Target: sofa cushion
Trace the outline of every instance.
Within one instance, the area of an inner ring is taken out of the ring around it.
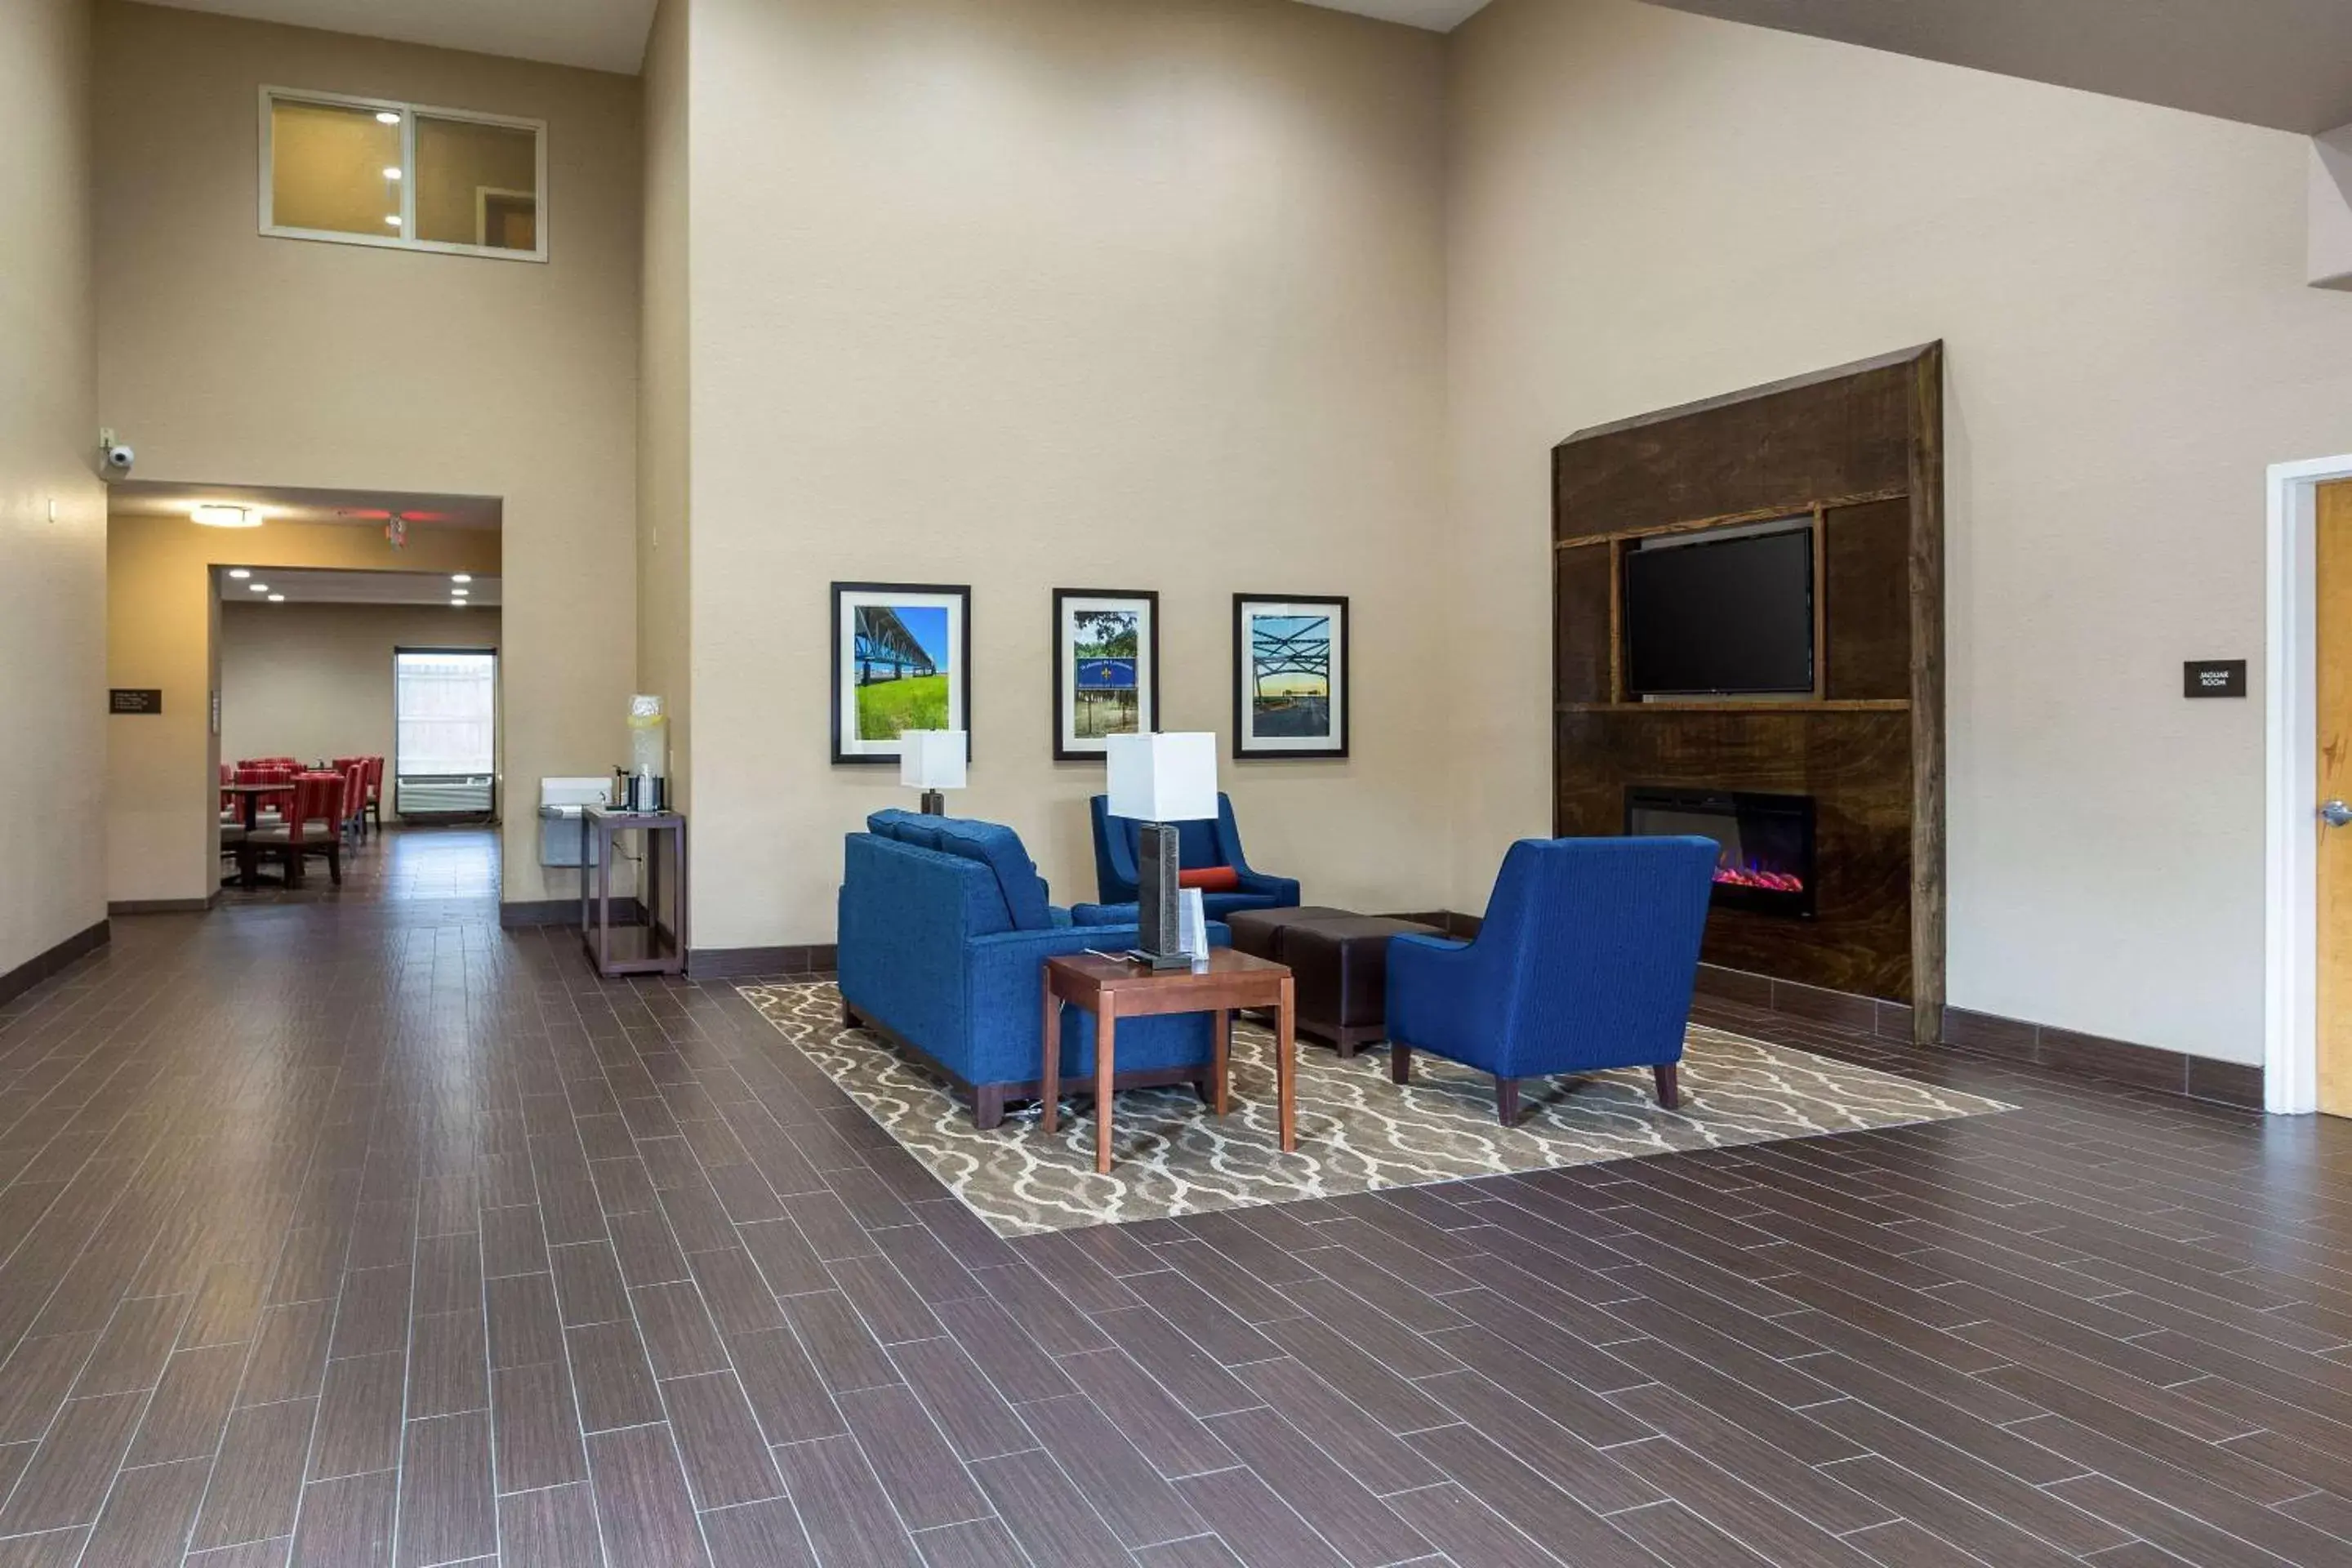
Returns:
[[[1240,889],[1240,877],[1238,871],[1231,866],[1221,865],[1196,868],[1181,869],[1179,875],[1179,888],[1197,889],[1206,891],[1230,892]]]
[[[1050,929],[1054,924],[1046,898],[1045,886],[1015,831],[1003,826],[965,819],[937,819],[938,847],[944,852],[982,862],[993,869],[1015,930]]]
[[[896,808],[873,813],[867,819],[868,831],[885,838],[929,848],[940,847],[938,826],[944,819]]]

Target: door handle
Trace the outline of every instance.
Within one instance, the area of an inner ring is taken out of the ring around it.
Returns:
[[[2343,799],[2331,799],[2319,805],[2318,815],[2327,826],[2337,827],[2352,825],[2352,805],[2347,805]]]

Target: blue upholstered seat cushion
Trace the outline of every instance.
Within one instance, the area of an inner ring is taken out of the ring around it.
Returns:
[[[894,808],[872,813],[867,819],[868,831],[879,837],[927,848],[940,848],[938,825],[944,819]]]
[[[934,818],[939,847],[944,852],[982,862],[993,869],[1015,930],[1051,929],[1055,924],[1047,901],[1045,886],[1015,831],[1004,826],[965,819]]]

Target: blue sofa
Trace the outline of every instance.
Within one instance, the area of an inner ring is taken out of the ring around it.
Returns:
[[[1408,934],[1392,939],[1387,957],[1387,1019],[1395,1082],[1409,1082],[1412,1052],[1417,1048],[1496,1075],[1499,1119],[1507,1126],[1517,1121],[1520,1079],[1643,1066],[1654,1068],[1660,1102],[1669,1110],[1678,1105],[1677,1076],[1719,847],[1704,837],[1524,840],[1508,850],[1477,937],[1467,943]]]
[[[1120,918],[1109,910],[1080,919],[1049,902],[1047,887],[1013,829],[982,822],[887,810],[870,816],[866,833],[847,835],[838,907],[838,979],[847,1023],[866,1026],[925,1059],[969,1093],[982,1130],[998,1126],[1007,1102],[1037,1097],[1042,1073],[1042,966],[1046,957],[1094,949],[1122,952],[1139,941],[1131,910],[1120,924],[1087,922]],[[1124,1020],[1117,1036],[1117,1088],[1192,1081],[1208,1098],[1213,1091],[1213,1042],[1207,1014]],[[1091,1094],[1095,1025],[1091,1013],[1067,1008],[1062,1022],[1064,1092]],[[1222,945],[1228,933],[1213,926],[1212,942]]]
[[[1180,823],[1180,869],[1231,867],[1241,879],[1235,891],[1203,891],[1205,919],[1214,922],[1239,910],[1297,907],[1301,897],[1297,880],[1256,872],[1246,861],[1229,796],[1220,793],[1218,818]],[[1129,906],[1130,921],[1139,897],[1137,867],[1141,824],[1134,819],[1110,816],[1107,795],[1095,795],[1090,804],[1100,906]]]

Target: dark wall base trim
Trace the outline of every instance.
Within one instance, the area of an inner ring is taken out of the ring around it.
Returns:
[[[579,925],[580,905],[577,897],[554,900],[503,901],[499,907],[499,923],[504,929]],[[634,895],[613,900],[614,924],[644,924],[644,909]]]
[[[221,892],[216,890],[206,897],[196,899],[110,901],[108,908],[109,916],[143,915],[148,914],[205,912],[215,907],[221,900]]]
[[[81,957],[110,942],[110,925],[105,919],[59,942],[0,976],[0,1003],[7,1002],[64,969]]]
[[[733,948],[698,948],[689,950],[687,962],[688,976],[697,980],[728,980],[765,976],[830,973],[837,968],[837,948],[835,943]]]
[[[2264,1105],[2263,1069],[2259,1066],[2231,1063],[1948,1005],[1943,1010],[1939,1037],[1945,1046],[2036,1066],[2072,1076],[2105,1079],[2153,1090],[2259,1110]],[[1912,1040],[1912,1009],[1899,1003],[1808,986],[1750,973],[1702,964],[1697,984],[1700,994],[1868,1032],[1883,1039],[1908,1043]]]

